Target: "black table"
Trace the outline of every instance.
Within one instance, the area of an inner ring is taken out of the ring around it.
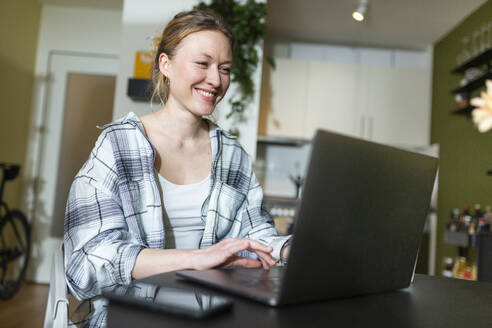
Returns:
[[[180,318],[133,308],[123,305],[110,303],[108,310],[108,327],[223,327],[233,328],[242,327],[302,327],[397,327],[401,328],[412,327],[461,327],[465,328],[492,327],[492,283],[475,282],[416,274],[414,283],[408,289],[381,294],[278,308],[273,308],[239,297],[234,297],[235,303],[231,312],[203,320]],[[191,290],[208,291],[218,295],[222,293],[184,281],[173,273],[166,273],[147,278],[143,281],[165,286],[179,287]]]

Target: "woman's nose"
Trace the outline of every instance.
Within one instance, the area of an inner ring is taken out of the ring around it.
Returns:
[[[219,69],[216,67],[210,67],[207,72],[207,81],[211,86],[216,87],[220,86],[220,82],[221,82]]]

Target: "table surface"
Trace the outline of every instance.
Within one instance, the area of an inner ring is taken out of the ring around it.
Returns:
[[[409,288],[397,291],[358,297],[276,308],[272,308],[234,295],[234,306],[232,311],[202,320],[175,317],[165,314],[148,311],[123,305],[110,303],[108,310],[108,327],[218,327],[318,327],[332,325],[332,327],[375,327],[381,325],[388,327],[465,327],[469,328],[492,327],[492,283],[466,281],[441,277],[434,277],[416,274],[414,282]],[[143,281],[160,285],[202,291],[220,295],[224,293],[185,281],[171,272],[150,277]]]

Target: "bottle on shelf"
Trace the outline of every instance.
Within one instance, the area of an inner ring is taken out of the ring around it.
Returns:
[[[469,206],[466,204],[464,204],[463,207],[463,212],[460,218],[460,223],[458,231],[468,231],[470,223],[472,219],[472,217],[470,213]]]
[[[453,232],[458,230],[459,219],[460,215],[460,210],[457,208],[455,208],[450,214],[450,219],[447,225],[447,230],[452,231],[454,231]]]
[[[469,235],[475,235],[476,231],[475,226],[475,221],[472,220],[469,225],[468,232]]]
[[[469,205],[465,204],[462,211],[457,208],[453,209],[450,214],[449,220],[446,226],[446,230],[453,232],[466,232],[470,235],[475,235],[484,232],[492,232],[492,208],[489,204],[483,210],[480,204],[475,204],[474,209],[473,216],[470,212]]]
[[[445,257],[444,259],[444,263],[442,273],[443,276],[448,277],[453,277],[453,268],[454,262],[452,257]]]
[[[469,230],[469,234],[472,235],[476,233],[480,233],[479,228],[480,219],[483,218],[483,212],[481,209],[481,205],[477,203],[475,206],[473,220],[474,230],[472,234]]]
[[[452,272],[453,273],[453,277],[456,278],[463,279],[467,264],[466,263],[466,258],[464,257],[459,257],[455,260]]]

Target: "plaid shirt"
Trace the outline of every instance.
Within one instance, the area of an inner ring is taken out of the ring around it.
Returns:
[[[89,299],[101,294],[102,289],[114,289],[120,285],[127,285],[132,281],[131,273],[138,253],[144,248],[164,248],[165,233],[162,218],[162,204],[154,170],[155,151],[146,136],[141,122],[134,113],[129,113],[126,117],[102,127],[102,131],[88,160],[75,177],[67,201],[64,229],[65,262],[66,278],[71,293],[79,299]],[[228,237],[248,238],[260,241],[274,248],[273,257],[278,260],[281,247],[290,237],[278,237],[271,217],[262,205],[263,191],[252,170],[251,158],[231,135],[209,122],[212,151],[213,156],[210,192],[202,207],[202,216],[205,226],[200,248],[204,248]],[[246,251],[239,255],[255,257],[252,253]]]

